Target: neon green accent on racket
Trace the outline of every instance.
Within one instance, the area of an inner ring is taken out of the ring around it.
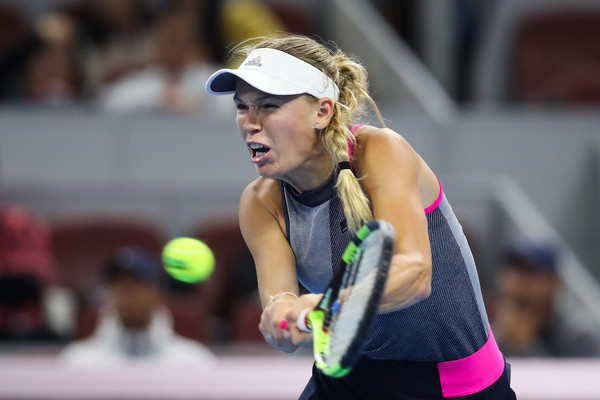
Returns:
[[[393,226],[388,222],[376,219],[361,227],[343,252],[342,259],[320,301],[314,309],[306,309],[298,316],[296,325],[299,330],[305,332],[312,332],[315,366],[328,376],[340,377],[347,376],[360,357],[362,348],[367,339],[382,296],[390,266],[394,248],[395,236]]]
[[[354,240],[349,243],[342,256],[343,261],[349,264],[355,261],[354,258],[357,253],[360,243],[371,233],[371,229],[366,224],[359,229],[356,234],[356,238],[359,239],[359,243],[356,243]]]

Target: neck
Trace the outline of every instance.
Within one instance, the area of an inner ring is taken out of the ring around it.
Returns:
[[[297,169],[291,172],[284,177],[282,179],[293,187],[297,192],[302,193],[312,190],[322,185],[330,176],[333,171],[333,162],[327,158],[327,162],[312,166],[309,168],[305,166],[301,166]]]

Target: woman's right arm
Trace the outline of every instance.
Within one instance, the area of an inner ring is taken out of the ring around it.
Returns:
[[[299,290],[295,266],[295,257],[286,237],[280,191],[278,181],[264,178],[259,178],[246,187],[241,197],[239,210],[240,228],[244,238],[252,254],[255,263],[260,297],[263,307],[263,312],[259,328],[268,343],[285,352],[292,352],[298,347],[289,343],[289,337],[284,337],[287,333],[279,328],[279,324],[289,309],[295,304]]]

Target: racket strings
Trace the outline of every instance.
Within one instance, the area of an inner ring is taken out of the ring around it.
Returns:
[[[331,344],[330,351],[327,356],[329,363],[339,362],[352,344],[361,325],[366,309],[369,305],[373,294],[373,287],[377,281],[377,269],[381,256],[381,246],[382,238],[380,232],[376,231],[366,238],[360,246],[355,262],[347,266],[338,298],[339,309],[332,315]]]

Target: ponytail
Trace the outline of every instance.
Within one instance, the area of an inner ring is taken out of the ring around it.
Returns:
[[[379,116],[378,110],[368,93],[367,73],[364,67],[357,62],[351,59],[338,49],[331,58],[332,70],[337,72],[333,78],[340,90],[339,98],[336,104],[331,122],[323,134],[323,142],[337,166],[340,162],[352,162],[349,146],[349,142],[356,149],[356,137],[351,133],[349,128],[354,121],[358,121],[366,112],[365,100],[374,107]],[[360,185],[359,180],[350,169],[339,169],[336,186],[348,224],[350,230],[355,233],[364,223],[373,219],[370,202]]]

